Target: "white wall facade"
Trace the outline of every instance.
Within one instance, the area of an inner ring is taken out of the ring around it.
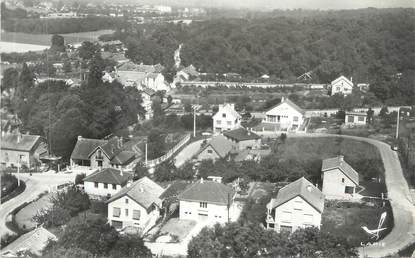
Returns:
[[[278,232],[286,230],[292,232],[298,229],[312,226],[320,228],[321,222],[321,213],[318,211],[301,197],[298,196],[275,208],[275,213],[273,218],[274,222],[267,220],[267,228],[272,229]],[[268,215],[272,214],[270,210],[268,210]]]
[[[235,117],[231,112],[229,112],[228,108],[224,108],[222,104],[221,106],[220,104],[218,112],[213,116],[213,134],[217,134],[223,131],[236,129],[241,127],[240,122],[241,122],[239,117]],[[234,104],[231,104],[231,107],[234,108]]]
[[[182,219],[193,220],[198,221],[202,221],[206,222],[210,224],[220,223],[224,223],[228,222],[228,210],[227,205],[222,205],[210,203],[207,203],[206,208],[202,207],[200,202],[192,201],[185,201],[181,200],[179,206],[179,218]],[[231,207],[229,210],[229,214],[232,214]]]
[[[148,211],[142,206],[136,202],[128,196],[123,196],[109,203],[108,204],[108,220],[111,225],[117,227],[117,223],[122,222],[122,228],[132,226],[140,229],[145,232],[154,225],[155,225],[156,221],[160,216],[160,212],[159,208],[155,205]],[[133,218],[134,211],[140,211],[140,217],[138,220]],[[120,216],[115,216],[114,212],[114,208],[120,208]]]
[[[266,116],[264,121],[263,122],[267,123],[278,124],[283,128],[299,128],[302,124],[304,120],[304,118],[303,114],[299,112],[287,103],[283,103],[279,105],[270,110],[265,113]]]
[[[346,114],[345,119],[345,124],[348,125],[366,125],[366,121],[367,119],[366,115],[360,115]]]
[[[331,94],[332,96],[338,93],[340,93],[344,95],[348,95],[352,93],[353,85],[354,84],[350,84],[350,82],[342,78],[338,79],[340,80],[336,80],[332,82],[331,87]]]
[[[108,196],[112,196],[121,190],[122,186],[117,184],[107,184],[107,188],[105,188],[105,184],[103,183],[97,183],[98,185],[96,186],[95,182],[84,182],[84,191],[92,198],[105,198]]]
[[[323,183],[322,192],[328,197],[334,198],[338,198],[342,199],[345,198],[347,199],[352,197],[352,194],[345,193],[346,186],[351,187],[353,187],[353,193],[355,193],[356,189],[356,184],[347,177],[342,171],[337,168],[323,172]]]

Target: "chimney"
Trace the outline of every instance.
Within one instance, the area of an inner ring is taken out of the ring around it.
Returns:
[[[132,180],[128,180],[126,186],[129,187],[131,186],[132,182]]]
[[[200,182],[202,185],[204,181],[203,177],[201,177]]]
[[[247,128],[247,134],[248,136],[252,134],[251,133],[250,128]]]
[[[80,134],[77,138],[77,140],[83,139],[82,138],[82,136]]]
[[[21,135],[22,136],[20,132],[18,132],[17,135],[17,143],[20,143],[21,139]]]
[[[339,155],[339,159],[340,161],[344,161],[344,156],[343,155]]]
[[[121,166],[120,168],[120,175],[122,178],[123,174],[123,170]]]
[[[308,192],[312,192],[312,185],[308,185],[307,184],[306,189]]]
[[[142,186],[140,186],[139,190],[142,194],[144,191],[144,190]]]
[[[350,77],[350,81],[353,82],[353,77]]]
[[[285,96],[281,97],[281,103],[285,101],[285,97],[283,97]]]

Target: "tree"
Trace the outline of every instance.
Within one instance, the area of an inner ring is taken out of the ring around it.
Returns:
[[[60,207],[60,208],[68,210],[71,216],[74,216],[80,212],[85,210],[89,208],[90,206],[90,202],[89,198],[87,194],[81,191],[76,187],[75,186],[71,186],[64,192],[59,192],[51,198],[51,201],[55,208],[56,207]]]
[[[137,235],[124,235],[126,236],[121,236],[115,243],[113,247],[109,253],[109,256],[114,258],[125,257],[152,257],[152,253],[151,252],[144,244],[144,242],[142,238],[141,238]]]
[[[65,44],[64,37],[56,34],[54,34],[51,39],[51,50],[59,52],[65,52]]]
[[[83,184],[83,180],[86,176],[86,174],[84,173],[80,173],[82,174],[77,174],[75,178],[75,185],[82,184]]]
[[[187,113],[191,113],[192,111],[192,107],[190,103],[185,103],[184,107],[184,111]]]
[[[160,182],[173,180],[174,178],[176,168],[173,163],[172,161],[166,161],[157,166],[154,172],[154,177],[156,181]]]
[[[63,65],[63,69],[65,73],[70,73],[72,70],[71,62],[69,60],[65,60]]]
[[[3,92],[5,90],[12,89],[16,90],[17,87],[19,82],[19,74],[16,68],[9,68],[5,70],[4,70],[3,74],[1,91]]]
[[[98,48],[95,44],[88,41],[83,41],[81,47],[80,46],[78,50],[79,51],[79,55],[82,59],[87,60],[91,59],[95,56],[99,49]]]
[[[148,138],[148,158],[150,159],[154,159],[159,157],[163,155],[164,154],[165,146],[165,136],[161,131],[157,130],[152,130],[149,135]]]
[[[146,176],[149,176],[149,173],[147,167],[141,162],[137,162],[134,169],[134,175],[133,179],[134,181]]]
[[[173,96],[169,95],[167,97],[167,101],[170,106],[172,103],[173,98],[171,97]]]
[[[71,217],[70,211],[62,207],[54,205],[49,209],[43,209],[34,216],[33,219],[38,225],[43,225],[46,227],[56,227],[64,225],[68,222],[70,221]]]

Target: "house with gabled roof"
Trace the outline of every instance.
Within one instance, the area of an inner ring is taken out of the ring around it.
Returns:
[[[265,112],[265,117],[263,123],[269,124],[276,125],[282,130],[298,130],[303,123],[305,118],[305,111],[298,106],[287,98],[282,97],[280,103],[270,108],[269,110]]]
[[[140,138],[134,138],[124,144],[123,139],[116,137],[106,140],[84,138],[79,135],[77,142],[71,155],[71,168],[73,169],[90,170],[95,171],[96,169],[107,168],[132,169],[136,162],[142,158],[143,154],[139,146],[144,140]]]
[[[137,229],[143,234],[155,225],[160,216],[160,211],[162,207],[162,201],[160,198],[161,194],[166,190],[147,177],[144,177],[126,186],[113,196],[107,201],[108,207],[108,220],[111,226],[115,227],[116,229],[121,230],[131,227]]]
[[[272,198],[267,205],[267,216],[266,221],[268,229],[272,229],[278,232],[286,231],[291,233],[300,228],[311,227],[313,226],[319,228],[321,224],[321,218],[324,208],[324,202],[325,198],[323,193],[319,189],[306,179],[303,177],[280,189],[277,194],[276,198]]]
[[[230,221],[230,214],[232,214],[233,205],[235,194],[236,192],[229,186],[218,182],[205,180],[203,178],[192,184],[180,194],[178,195],[179,203],[179,218],[204,222],[211,224],[220,223],[225,223]]]
[[[339,77],[331,82],[331,96],[335,95],[336,94],[342,94],[346,96],[347,95],[351,94],[353,89],[354,83],[353,85],[352,79],[348,79],[344,76],[343,75]]]
[[[216,135],[218,136],[214,136],[204,145],[202,147],[196,156],[199,161],[207,159],[218,160],[216,159],[225,158],[234,148],[234,144],[225,137],[226,136],[220,135]]]
[[[19,133],[2,133],[1,142],[0,160],[0,164],[4,167],[19,167],[25,166],[30,169],[40,162],[41,155],[47,154],[47,145],[44,138],[38,135],[23,134]]]
[[[217,113],[213,115],[212,120],[213,118],[213,133],[216,134],[220,133],[223,131],[236,129],[241,127],[241,115],[235,110],[235,106],[236,105],[227,103],[228,104],[219,105],[219,108]]]
[[[322,190],[325,195],[330,198],[348,199],[353,197],[359,184],[359,174],[344,160],[344,156],[341,155],[336,157],[323,160],[322,165],[322,173],[323,185]]]
[[[83,179],[84,183],[84,190],[91,198],[98,199],[109,198],[120,191],[127,183],[133,179],[133,173],[120,170],[112,168],[103,168],[105,169],[100,169],[87,176]]]
[[[225,136],[228,140],[232,142],[237,150],[255,149],[259,149],[261,146],[261,137],[255,133],[247,129],[241,127],[233,130],[223,132],[223,136]]]

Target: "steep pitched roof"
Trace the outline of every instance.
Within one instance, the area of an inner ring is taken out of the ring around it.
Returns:
[[[298,196],[299,196],[307,202],[318,211],[322,214],[324,207],[324,194],[316,187],[310,182],[303,177],[295,181],[280,189],[278,193],[276,198],[271,199],[267,206],[268,208],[273,209],[281,205]]]
[[[340,155],[336,157],[323,160],[322,165],[322,172],[328,171],[329,170],[336,169],[336,168],[340,170],[352,181],[357,185],[359,185],[359,175],[345,160],[344,162],[344,157]]]
[[[158,197],[164,192],[164,188],[163,188],[153,181],[147,177],[143,177],[137,181],[133,182],[131,186],[125,187],[106,202],[109,203],[120,198],[124,196],[128,196],[146,209],[150,208],[153,203],[159,207],[163,206],[162,205],[162,200]]]
[[[125,185],[129,179],[133,178],[133,174],[129,172],[125,172],[123,171],[121,176],[121,171],[113,168],[107,168],[100,170],[96,171],[83,179],[83,181],[88,182],[106,183],[111,184]]]
[[[241,116],[235,109],[233,104],[232,104],[226,103],[228,104],[220,105],[219,104],[219,109],[217,113],[213,115],[214,119],[217,115],[219,115],[223,113],[228,113],[234,117],[235,118],[240,118]]]
[[[283,104],[284,103],[288,104],[290,106],[298,112],[304,115],[305,113],[305,111],[293,102],[287,98],[283,98],[282,97],[281,102],[274,106],[270,108],[265,112],[267,112]]]
[[[31,252],[37,255],[41,255],[41,252],[50,239],[56,241],[57,237],[46,229],[41,226],[21,236],[0,251],[3,257],[9,254],[12,255],[22,250],[26,250]]]
[[[5,135],[1,137],[1,149],[15,150],[24,151],[30,151],[34,148],[41,138],[42,137],[38,135],[12,134],[5,134]]]
[[[180,195],[179,193],[178,199],[181,201],[191,201],[206,202],[224,205],[230,204],[231,201],[235,193],[232,188],[224,184],[212,181],[200,180],[191,185],[184,191]]]
[[[206,144],[204,148],[201,149],[199,153],[206,149],[209,145],[210,146],[216,151],[219,156],[223,158],[224,157],[232,150],[233,144],[227,138],[222,135],[218,135],[216,136],[215,136]]]
[[[185,190],[191,183],[187,181],[181,180],[176,180],[166,188],[166,190],[162,193],[160,197],[162,200],[170,197],[177,196]]]
[[[73,151],[72,150],[71,159],[86,160],[90,159],[89,158],[89,154],[95,149],[99,146],[101,146],[107,143],[107,140],[92,139],[80,137],[78,137],[78,139]]]
[[[336,83],[341,80],[345,81],[346,83],[347,84],[352,87],[353,87],[353,82],[346,78],[345,76],[341,75],[341,76],[332,81],[331,84],[332,85]]]
[[[237,129],[226,131],[223,133],[223,135],[229,138],[238,142],[248,140],[255,140],[261,138],[260,136],[244,128],[239,128]]]

